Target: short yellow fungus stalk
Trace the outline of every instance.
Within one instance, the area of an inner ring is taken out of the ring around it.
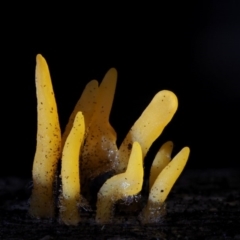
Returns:
[[[82,160],[81,164],[83,177],[85,179],[93,178],[103,173],[113,169],[116,164],[117,155],[118,151],[116,144],[116,133],[112,126],[110,125],[109,121],[109,117],[113,101],[116,86],[117,78],[117,73],[116,69],[112,68],[106,73],[104,78],[99,87],[98,94],[96,99],[97,103],[91,120],[88,132],[83,149]]]
[[[80,150],[84,137],[85,127],[83,114],[79,111],[76,115],[72,128],[67,138],[63,149],[62,158],[61,174],[62,184],[62,193],[60,199],[60,220],[67,225],[77,225],[80,220],[80,216],[79,214],[78,207],[80,203],[80,179],[79,160]]]
[[[112,219],[113,213],[113,207],[116,202],[121,199],[138,194],[141,191],[143,182],[143,169],[142,152],[140,144],[138,142],[134,142],[128,164],[126,172],[116,175],[106,181],[103,185],[99,191],[98,196],[97,205],[96,222],[100,224],[110,223]]]
[[[134,141],[139,142],[142,148],[143,156],[143,160],[146,155],[153,142],[157,139],[162,132],[166,126],[171,120],[177,109],[178,105],[178,101],[176,96],[172,91],[163,90],[156,94],[153,99],[133,126],[127,135],[120,147],[119,152],[119,165],[116,172],[121,172],[125,170],[127,165],[132,145]]]
[[[156,179],[160,173],[167,165],[171,160],[171,155],[173,148],[173,142],[169,141],[162,145],[155,157],[151,167],[150,174],[149,185],[149,189],[151,189]]]
[[[150,191],[150,192],[147,204],[143,210],[140,217],[142,223],[155,223],[159,222],[162,216],[162,214],[164,210],[164,203],[171,189],[183,170],[185,166],[189,156],[190,150],[188,147],[184,147],[173,159],[161,172],[155,181]]]
[[[32,172],[33,180],[33,186],[32,195],[30,201],[30,207],[29,211],[32,216],[37,217],[47,217],[52,218],[54,215],[54,208],[53,187],[54,179],[56,174],[57,164],[60,156],[61,144],[61,135],[56,104],[49,71],[46,61],[41,55],[37,55],[36,76],[37,102],[38,123],[37,130],[37,143]]]

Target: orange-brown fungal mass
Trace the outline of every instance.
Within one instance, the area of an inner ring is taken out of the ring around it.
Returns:
[[[75,117],[78,112],[82,112],[84,118],[86,132],[88,130],[92,116],[93,115],[96,104],[96,99],[98,92],[98,82],[95,80],[91,80],[86,86],[83,92],[74,109],[70,117],[62,137],[62,146],[64,146],[67,137],[72,128]]]
[[[113,101],[116,86],[117,76],[117,72],[115,68],[111,68],[106,74],[102,82],[99,87],[98,94],[96,100],[96,106],[90,124],[83,149],[82,160],[81,166],[82,166],[83,179],[93,178],[97,176],[102,173],[106,172],[115,168],[117,157],[118,150],[116,144],[116,140],[117,136],[115,131],[109,122],[109,117]]]

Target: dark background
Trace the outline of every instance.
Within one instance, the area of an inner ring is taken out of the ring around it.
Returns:
[[[63,130],[68,118],[86,83],[93,79],[101,80],[107,70],[111,67],[117,68],[119,75],[113,108],[110,121],[118,134],[118,145],[122,141],[127,132],[157,92],[163,89],[172,90],[179,98],[179,108],[173,119],[157,142],[153,146],[146,161],[150,162],[161,144],[168,140],[175,142],[174,155],[184,146],[189,146],[192,151],[186,168],[240,168],[239,157],[240,83],[240,1],[208,1],[206,4],[198,1],[190,5],[172,2],[161,6],[130,5],[102,6],[93,5],[88,8],[81,7],[56,6],[56,9],[48,9],[47,5],[43,10],[35,9],[26,16],[22,13],[11,23],[9,15],[2,24],[1,44],[2,120],[2,149],[0,176],[12,175],[30,177],[36,142],[36,103],[34,74],[35,70],[35,57],[39,52],[45,57],[49,65],[60,117],[61,126]]]

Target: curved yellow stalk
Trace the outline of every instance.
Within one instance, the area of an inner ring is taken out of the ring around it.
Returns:
[[[142,223],[154,223],[158,222],[161,218],[164,205],[164,203],[169,193],[185,166],[189,156],[190,150],[188,147],[184,147],[173,159],[162,171],[157,178],[154,183],[151,189],[146,207],[144,208],[142,213],[141,215],[141,219]]]
[[[96,107],[93,115],[91,121],[89,129],[83,150],[81,167],[85,178],[95,177],[102,173],[106,172],[113,169],[116,165],[115,163],[118,150],[116,144],[116,132],[112,127],[109,122],[109,117],[113,101],[116,86],[117,76],[117,72],[115,68],[111,68],[106,74],[102,82],[99,87]]]
[[[62,192],[60,204],[60,217],[61,221],[68,225],[77,225],[80,219],[78,210],[78,206],[80,202],[80,181],[79,160],[80,150],[84,137],[85,127],[83,114],[79,111],[76,115],[72,128],[67,138],[63,149],[62,158],[61,174],[62,182]]]
[[[83,113],[85,124],[85,128],[87,132],[96,104],[96,99],[98,91],[98,82],[95,80],[91,80],[86,86],[72,113],[69,119],[68,123],[62,136],[62,146],[64,146],[67,137],[72,128],[75,117],[77,113],[81,111]]]
[[[171,155],[173,147],[173,142],[169,141],[162,145],[155,157],[151,167],[150,174],[149,185],[149,189],[151,189],[156,179],[160,173],[170,161],[171,159]]]
[[[176,96],[172,91],[163,90],[156,94],[153,99],[133,126],[127,135],[120,147],[119,152],[119,165],[116,172],[121,172],[125,171],[128,161],[131,149],[132,143],[135,141],[139,142],[142,148],[143,158],[144,158],[149,149],[152,144],[159,136],[162,132],[166,126],[171,120],[177,109],[178,105],[178,101]]]
[[[129,196],[133,196],[137,194],[141,191],[143,182],[143,171],[142,154],[141,147],[138,142],[134,142],[132,150],[126,172],[114,176],[106,181],[103,185],[99,191],[98,196],[97,205],[96,222],[101,224],[108,223],[112,220],[113,211],[113,207],[116,201],[125,198]]]
[[[60,156],[61,142],[61,135],[56,104],[49,71],[46,61],[41,55],[37,55],[36,76],[37,102],[38,123],[37,132],[37,143],[32,172],[33,178],[33,189],[30,204],[30,209],[29,211],[32,216],[39,217],[54,217],[53,187],[53,183],[56,172],[57,163]]]

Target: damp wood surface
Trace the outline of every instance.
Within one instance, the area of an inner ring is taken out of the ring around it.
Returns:
[[[240,239],[240,169],[212,169],[192,170],[186,169],[176,183],[166,201],[167,214],[163,219],[161,223],[149,225],[141,225],[134,214],[128,214],[120,210],[122,205],[116,208],[116,213],[114,217],[114,224],[106,225],[97,225],[95,222],[95,212],[81,212],[81,222],[76,226],[67,226],[59,224],[57,220],[52,221],[46,220],[39,220],[31,218],[28,214],[28,201],[31,191],[30,186],[30,180],[22,179],[14,177],[0,178],[0,239],[36,239],[40,240],[61,239],[164,239]]]

